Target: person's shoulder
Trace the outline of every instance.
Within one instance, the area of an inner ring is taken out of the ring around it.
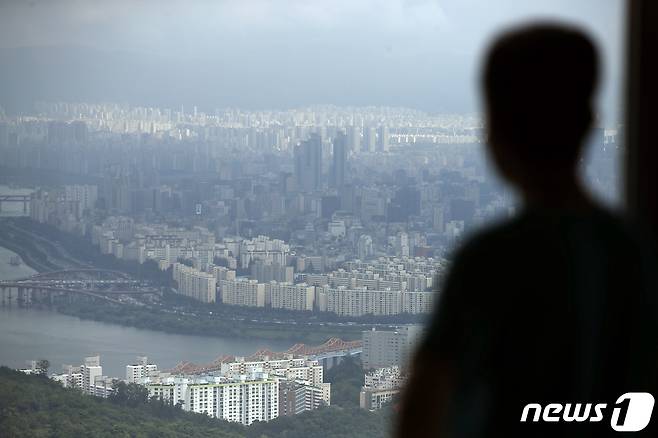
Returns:
[[[488,225],[481,229],[473,232],[464,240],[456,251],[454,258],[456,262],[478,262],[481,260],[495,261],[501,253],[519,245],[524,241],[525,228],[527,227],[525,217],[516,217],[511,219],[501,220]]]
[[[620,245],[627,245],[639,249],[648,249],[647,238],[648,233],[638,224],[634,224],[625,216],[614,210],[602,207],[594,209],[584,218],[590,226],[594,227],[601,237],[613,243]]]

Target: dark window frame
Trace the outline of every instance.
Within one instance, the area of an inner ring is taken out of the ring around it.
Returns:
[[[658,230],[658,129],[656,121],[658,113],[658,65],[655,58],[658,53],[658,0],[628,0],[627,39],[625,144],[626,144],[625,180],[626,206],[631,216],[646,226],[653,233],[653,241],[657,244]]]

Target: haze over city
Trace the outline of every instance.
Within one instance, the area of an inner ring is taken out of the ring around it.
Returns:
[[[8,112],[29,111],[34,101],[110,102],[173,107],[196,105],[205,110],[227,107],[251,109],[288,108],[315,104],[403,106],[433,112],[478,112],[476,81],[481,54],[496,30],[522,19],[565,19],[585,27],[602,47],[605,65],[603,96],[605,122],[616,122],[619,87],[623,15],[620,1],[582,1],[503,1],[492,7],[487,0],[411,0],[311,2],[292,0],[263,1],[173,2],[142,1],[92,2],[61,0],[55,1],[4,1],[0,6],[0,101]]]
[[[40,433],[62,436],[210,436],[252,438],[285,436],[390,437],[416,348],[423,342],[460,248],[488,227],[515,218],[524,211],[523,192],[504,181],[491,158],[480,84],[483,59],[493,37],[510,25],[554,19],[582,28],[599,47],[602,77],[578,174],[592,198],[615,210],[621,205],[621,159],[625,148],[621,104],[625,33],[623,1],[355,0],[318,1],[284,0],[156,1],[4,0],[0,3],[0,399],[17,408],[0,415],[0,433],[19,438]],[[541,129],[558,136],[569,131],[551,115]]]

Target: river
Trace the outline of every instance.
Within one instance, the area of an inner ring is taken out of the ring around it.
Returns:
[[[51,362],[51,372],[59,372],[64,364],[79,365],[85,356],[100,354],[104,374],[113,377],[125,377],[125,365],[133,363],[138,355],[147,356],[162,369],[171,368],[181,361],[188,360],[197,363],[207,363],[221,355],[248,355],[262,348],[268,348],[274,351],[283,351],[291,346],[289,342],[265,341],[168,334],[156,331],[85,320],[48,310],[18,308],[0,307],[0,364],[15,368],[24,366],[27,360],[46,358]],[[8,263],[14,253],[0,246],[0,279],[14,279],[30,275],[35,272],[25,265],[13,266]]]

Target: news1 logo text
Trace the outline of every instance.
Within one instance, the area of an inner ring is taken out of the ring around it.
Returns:
[[[602,422],[609,412],[607,403],[550,403],[543,406],[537,403],[529,403],[523,409],[520,422],[575,422],[579,423],[586,422]],[[628,392],[618,398],[613,406],[609,421],[613,430],[621,432],[638,432],[642,430],[649,424],[654,406],[654,398],[650,393],[642,392]]]

